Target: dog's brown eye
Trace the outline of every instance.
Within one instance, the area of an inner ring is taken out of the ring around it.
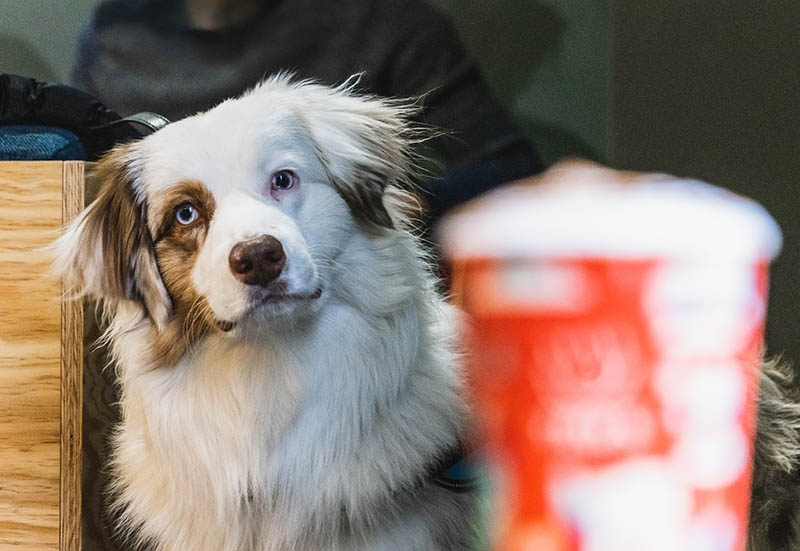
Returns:
[[[198,211],[192,204],[188,203],[184,203],[177,207],[175,214],[175,217],[178,222],[183,225],[189,225],[197,219],[198,215]]]
[[[290,189],[294,186],[297,177],[292,171],[286,170],[282,170],[277,172],[273,175],[271,185],[273,190],[286,190]]]

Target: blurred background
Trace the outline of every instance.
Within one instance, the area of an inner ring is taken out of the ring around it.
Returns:
[[[700,178],[758,199],[777,218],[784,232],[784,251],[774,267],[767,336],[768,353],[782,353],[797,364],[800,359],[800,343],[795,335],[795,313],[800,307],[800,290],[794,283],[799,272],[800,196],[794,188],[800,162],[800,48],[797,44],[797,30],[800,26],[800,3],[795,0],[697,2],[693,0],[432,0],[433,4],[450,16],[468,51],[476,59],[497,96],[549,163],[566,156],[583,156],[620,168],[667,172]],[[0,71],[65,82],[79,31],[97,0],[0,0]]]

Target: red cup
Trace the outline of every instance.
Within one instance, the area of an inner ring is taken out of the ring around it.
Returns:
[[[756,372],[762,346],[769,263],[780,247],[780,233],[771,217],[754,202],[698,182],[676,181],[663,176],[627,176],[597,167],[581,165],[554,169],[539,183],[519,185],[496,191],[445,220],[440,235],[451,263],[453,296],[468,315],[466,336],[469,382],[496,474],[498,495],[493,549],[505,551],[712,551],[745,549],[755,411]]]

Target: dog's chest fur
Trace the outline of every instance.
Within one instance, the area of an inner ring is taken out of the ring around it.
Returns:
[[[420,550],[431,544],[421,519],[419,529],[392,537],[393,523],[401,533],[415,524],[414,515],[429,515],[401,494],[428,491],[420,480],[433,457],[452,442],[458,430],[456,388],[440,364],[451,347],[449,329],[425,301],[412,301],[396,315],[370,317],[334,299],[316,319],[264,340],[234,344],[209,337],[171,370],[138,370],[136,351],[147,345],[147,332],[126,333],[115,344],[121,367],[124,421],[115,439],[115,469],[122,498],[131,522],[146,518],[143,532],[174,544],[163,549],[277,550],[292,549],[394,549],[392,538],[420,538]],[[443,495],[431,501],[451,501],[455,497]]]

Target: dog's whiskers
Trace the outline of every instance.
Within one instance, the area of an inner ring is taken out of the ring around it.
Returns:
[[[341,264],[338,260],[323,253],[316,253],[310,250],[309,255],[313,261],[340,274],[346,274],[347,270],[345,266]]]

